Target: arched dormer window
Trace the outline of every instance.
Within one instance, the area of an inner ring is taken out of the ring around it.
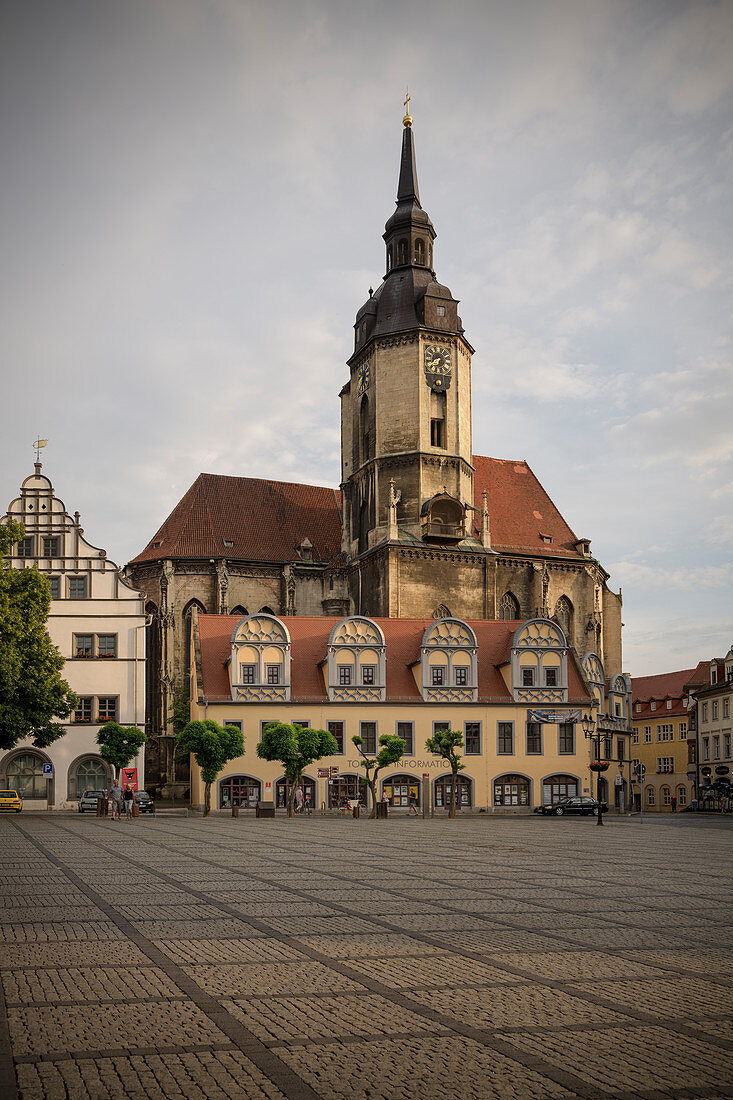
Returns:
[[[583,657],[582,666],[586,679],[589,683],[598,709],[601,714],[605,714],[605,675],[602,661],[596,653],[590,652]]]
[[[230,673],[232,698],[245,701],[268,700],[288,701],[290,697],[291,642],[287,628],[276,616],[263,611],[239,621],[232,632]]]
[[[554,618],[558,621],[564,632],[567,638],[572,637],[572,632],[573,606],[570,600],[564,595],[559,598],[555,607]]]
[[[512,639],[511,660],[511,673],[512,691],[515,701],[537,704],[544,702],[567,702],[568,694],[567,663],[567,644],[563,631],[554,621],[546,619],[530,619],[517,628]]]
[[[384,701],[386,688],[386,646],[382,629],[372,620],[363,616],[352,616],[341,620],[333,627],[329,637],[327,657],[327,682],[329,699],[349,701]]]
[[[520,610],[518,601],[511,591],[507,591],[502,597],[499,603],[498,614],[498,619],[506,621],[515,621],[521,618]]]
[[[421,685],[423,699],[427,701],[472,701],[478,698],[477,664],[478,647],[476,637],[471,627],[463,620],[452,618],[441,618],[434,621],[424,633],[421,645]]]
[[[414,260],[415,264],[422,266],[425,266],[425,241],[421,238],[417,238],[415,241]]]
[[[408,261],[408,240],[404,238],[398,242],[398,250],[397,248],[398,256],[397,261],[398,265],[405,265]]]
[[[608,701],[609,713],[611,717],[630,721],[631,715],[631,686],[627,674],[618,674],[612,678],[609,687],[609,697]]]

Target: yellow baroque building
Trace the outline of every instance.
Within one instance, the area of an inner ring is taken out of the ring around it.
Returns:
[[[368,803],[353,737],[360,735],[367,753],[376,752],[381,734],[398,734],[407,744],[403,759],[380,774],[379,796],[405,812],[412,800],[422,809],[426,792],[432,809],[445,810],[450,799],[451,774],[446,763],[426,750],[426,741],[439,728],[459,729],[465,737],[458,794],[460,809],[515,814],[568,796],[595,793],[590,771],[591,745],[583,736],[582,716],[593,715],[603,755],[610,763],[602,795],[612,786],[617,806],[624,809],[630,778],[631,695],[627,676],[606,681],[600,659],[592,653],[579,663],[558,622],[541,617],[522,621],[371,618],[354,614],[344,618],[210,615],[193,613],[191,644],[191,718],[237,725],[244,734],[245,754],[227,765],[218,778],[211,806],[253,808],[260,799],[284,808],[288,789],[280,765],[261,760],[255,752],[265,723],[276,720],[330,730],[341,751],[305,770],[304,800],[317,810],[334,810],[355,799]],[[204,788],[197,766],[191,761],[191,804],[202,807]]]

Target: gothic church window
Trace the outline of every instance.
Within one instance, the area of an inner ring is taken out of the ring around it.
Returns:
[[[362,463],[367,461],[371,456],[371,451],[369,403],[366,393],[362,398],[360,408],[360,426],[361,448],[361,457]]]
[[[573,609],[572,604],[568,598],[562,595],[557,602],[554,613],[554,618],[558,621],[568,639],[570,637],[572,628],[572,615]]]
[[[519,620],[520,616],[520,611],[518,601],[509,590],[502,597],[499,606],[499,619],[507,621]]]

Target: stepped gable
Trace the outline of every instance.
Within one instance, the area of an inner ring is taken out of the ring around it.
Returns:
[[[340,619],[333,617],[299,617],[277,616],[285,625],[291,637],[291,701],[327,701],[327,691],[323,671],[330,631]],[[373,618],[384,633],[387,649],[387,701],[422,701],[411,667],[420,659],[420,647],[424,632],[436,620]],[[479,702],[510,702],[511,696],[500,670],[501,666],[509,663],[514,632],[523,621],[467,620],[476,635],[478,643]],[[209,701],[230,697],[228,666],[230,660],[232,633],[242,616],[198,614],[201,659],[202,691]],[[574,660],[568,660],[568,702],[586,705],[589,700]]]
[[[483,491],[486,490],[492,549],[508,552],[541,552],[542,556],[581,557],[575,546],[578,540],[526,462],[498,459],[474,455],[474,505],[480,510],[483,506]],[[478,533],[477,519],[474,519],[474,530]],[[542,536],[551,538],[551,542],[544,541]]]
[[[307,538],[313,544],[313,561],[334,561],[341,553],[340,493],[327,487],[203,473],[196,480],[141,553],[130,564],[169,559],[225,558],[235,560],[286,563],[297,559],[299,545]]]

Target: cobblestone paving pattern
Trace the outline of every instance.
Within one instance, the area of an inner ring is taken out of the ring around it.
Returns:
[[[461,818],[448,820],[317,818],[288,820],[149,818],[125,825],[63,813],[0,818],[0,1099],[5,1100],[176,1098],[402,1100],[439,1098],[695,1098],[733,1097],[733,958],[731,858],[732,821],[681,816],[648,822],[610,818],[602,831],[587,820]]]

